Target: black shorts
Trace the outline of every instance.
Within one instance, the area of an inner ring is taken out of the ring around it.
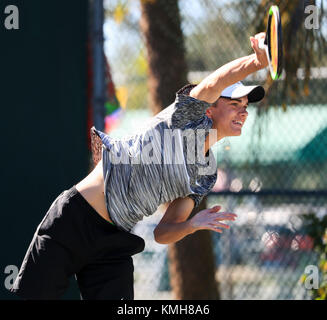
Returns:
[[[133,285],[133,261],[131,256],[142,251],[145,245],[143,239],[133,234],[120,230],[100,216],[74,187],[70,189],[63,191],[54,201],[43,219],[37,228],[32,241],[28,249],[17,277],[11,290],[24,299],[58,299],[63,295],[69,284],[69,278],[75,274],[82,299],[130,300],[134,298]]]

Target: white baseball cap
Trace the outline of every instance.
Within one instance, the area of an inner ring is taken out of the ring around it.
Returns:
[[[246,96],[248,97],[248,102],[250,103],[257,102],[261,100],[262,100],[265,95],[265,91],[263,87],[259,85],[253,86],[246,86],[244,85],[239,81],[228,87],[224,89],[221,93],[220,97],[225,98],[233,99],[237,99]]]

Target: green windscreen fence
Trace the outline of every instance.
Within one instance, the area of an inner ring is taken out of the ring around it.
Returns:
[[[15,267],[19,268],[37,226],[55,198],[64,190],[69,188],[87,175],[89,168],[89,152],[87,144],[87,45],[88,23],[88,0],[64,1],[44,1],[40,0],[24,1],[11,1],[0,2],[0,38],[1,42],[0,57],[1,155],[1,198],[0,249],[1,253],[0,266],[1,279],[0,290],[0,299],[17,299],[7,289],[15,272]],[[8,16],[5,12],[5,8],[10,5],[16,5],[19,13],[19,29],[8,30],[4,22]],[[79,299],[77,290],[73,285],[64,298]]]

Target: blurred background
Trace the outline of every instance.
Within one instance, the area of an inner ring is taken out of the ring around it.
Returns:
[[[0,33],[2,48],[0,52],[2,124],[1,191],[2,209],[0,266],[2,277],[0,299],[16,299],[8,291],[37,225],[57,195],[83,178],[92,168],[89,131],[92,125],[114,137],[131,134],[147,119],[172,103],[177,90],[188,83],[198,83],[207,75],[225,63],[251,53],[249,37],[266,29],[269,5],[279,4],[283,28],[284,70],[280,80],[272,82],[266,69],[244,79],[245,84],[262,84],[268,94],[260,104],[249,106],[249,115],[240,137],[225,138],[213,147],[218,166],[218,180],[212,191],[197,210],[220,203],[223,211],[235,212],[238,216],[231,229],[219,234],[207,231],[198,232],[173,245],[160,245],[154,241],[152,231],[162,216],[164,208],[139,223],[133,231],[146,240],[145,251],[133,257],[135,270],[135,299],[292,299],[326,299],[327,289],[327,65],[327,19],[324,11],[327,1],[266,1],[153,0],[27,1],[1,1],[0,5],[1,13],[9,5],[15,5],[19,11],[19,28],[7,29],[5,21],[11,13],[0,14]],[[73,278],[65,299],[80,299],[76,284]],[[313,266],[316,273],[306,271],[308,266]]]

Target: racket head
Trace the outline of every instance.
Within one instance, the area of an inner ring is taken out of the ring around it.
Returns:
[[[268,22],[265,42],[267,50],[267,54],[271,76],[274,81],[280,78],[282,71],[283,52],[282,43],[282,31],[280,15],[278,6],[275,5],[270,7],[268,18]]]

